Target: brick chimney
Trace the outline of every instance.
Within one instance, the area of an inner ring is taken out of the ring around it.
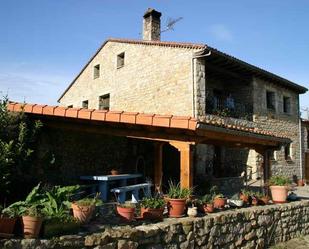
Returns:
[[[144,17],[143,22],[143,40],[153,40],[160,41],[161,26],[161,22],[160,18],[162,14],[159,12],[151,8],[148,8],[143,17]]]

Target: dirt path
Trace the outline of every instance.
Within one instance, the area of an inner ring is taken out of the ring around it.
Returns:
[[[269,249],[309,249],[309,235],[307,236],[302,237],[294,239],[293,239],[287,242],[278,244],[278,245],[273,246]]]

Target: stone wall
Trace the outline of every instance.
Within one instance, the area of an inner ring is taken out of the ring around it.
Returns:
[[[308,142],[309,134],[309,125],[308,121],[306,122],[302,122],[302,163],[303,167],[304,177],[304,179],[307,174],[308,176],[308,173],[306,173],[306,168],[305,153],[309,153],[309,145],[308,147],[309,141]]]
[[[15,249],[37,248],[35,249],[56,248],[60,249],[69,248],[124,249],[161,249],[165,248],[178,249],[198,248],[229,249],[237,248],[248,249],[260,249],[301,236],[309,234],[309,201],[303,201],[286,204],[263,206],[232,210],[225,211],[207,215],[203,217],[191,218],[166,219],[161,223],[143,225],[134,227],[128,226],[109,227],[99,233],[88,235],[66,236],[49,240],[20,239],[0,240],[0,248]]]
[[[110,110],[123,110],[127,111],[178,115],[193,116],[193,90],[192,67],[192,60],[193,52],[198,51],[193,49],[175,48],[160,46],[108,42],[94,58],[63,97],[59,103],[63,106],[68,106],[81,107],[83,100],[89,100],[89,108],[93,108],[98,109],[100,95],[110,94]],[[123,67],[117,68],[117,55],[124,52],[125,54],[124,63]],[[100,77],[93,79],[93,69],[96,64],[100,64]]]
[[[254,114],[253,121],[258,128],[271,131],[278,136],[284,136],[289,138],[292,140],[290,152],[291,156],[291,160],[285,160],[284,151],[283,147],[279,150],[275,152],[274,160],[272,160],[272,173],[285,175],[289,177],[297,176],[299,178],[301,174],[300,163],[300,156],[299,129],[299,104],[298,95],[294,92],[285,88],[257,78],[254,78],[253,82],[254,104]],[[275,111],[268,110],[266,106],[266,92],[267,90],[275,92],[276,99],[275,100],[276,106]],[[291,112],[287,114],[283,112],[283,96],[290,97],[291,103]]]

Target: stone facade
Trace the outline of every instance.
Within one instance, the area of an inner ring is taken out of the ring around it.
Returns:
[[[127,248],[134,249],[140,248],[151,249],[166,249],[170,248],[177,249],[197,248],[230,249],[238,248],[245,249],[260,249],[267,248],[272,245],[305,235],[309,234],[309,201],[301,201],[292,203],[277,205],[263,206],[225,211],[207,215],[203,217],[191,218],[166,219],[162,222],[153,224],[134,226],[105,227],[100,233],[75,235],[69,235],[47,240],[23,239],[6,239],[0,240],[0,247],[6,249],[18,249],[34,248],[38,249],[49,248],[57,248],[62,249],[66,248],[123,249]]]
[[[303,173],[304,171],[303,179],[304,177],[307,181],[307,178],[309,174],[309,172],[306,172],[306,164],[308,164],[309,166],[309,162],[306,161],[306,155],[305,153],[309,154],[309,120],[304,120],[302,123],[302,159]]]
[[[98,109],[99,103],[99,96],[110,94],[110,110],[123,110],[128,111],[189,116],[193,116],[193,93],[191,68],[191,61],[194,50],[189,49],[147,45],[112,42],[108,42],[89,64],[71,87],[61,99],[60,104],[64,106],[82,107],[82,101],[88,100],[88,108],[93,108]],[[124,66],[117,69],[117,55],[124,52],[125,53]],[[94,66],[100,64],[100,77],[94,79],[93,74]]]

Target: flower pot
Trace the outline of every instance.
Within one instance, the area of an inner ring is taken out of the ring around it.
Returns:
[[[135,208],[133,207],[125,207],[117,206],[117,212],[120,217],[126,221],[130,222],[131,221],[134,219]]]
[[[214,208],[221,209],[223,209],[225,207],[227,199],[226,201],[226,198],[215,198],[214,201]]]
[[[301,187],[305,185],[305,180],[304,179],[300,179],[297,181],[297,185],[300,187]]]
[[[198,207],[188,207],[187,215],[190,217],[196,217],[198,213],[197,208]]]
[[[37,238],[40,232],[41,227],[43,219],[40,217],[23,216],[22,218],[23,224],[23,229],[24,237],[27,238]]]
[[[0,217],[0,233],[11,234],[13,234],[14,229],[15,225],[17,219],[16,218]]]
[[[164,208],[160,208],[156,209],[148,208],[141,207],[141,216],[143,219],[158,220],[163,220],[163,216]]]
[[[214,205],[212,204],[206,204],[205,203],[204,208],[205,213],[213,213],[214,211]]]
[[[171,217],[175,218],[184,216],[186,205],[186,199],[169,199],[169,203],[168,207],[169,211],[169,217]]]
[[[241,201],[242,200],[244,203],[245,204],[250,204],[251,202],[251,197],[249,195],[245,195],[241,193],[240,193],[239,197]]]
[[[95,209],[95,205],[87,206],[80,206],[75,203],[72,203],[73,214],[74,218],[75,218],[82,223],[88,223],[91,218],[93,214]]]
[[[252,200],[252,202],[251,202],[253,206],[257,206],[259,202],[259,199],[255,197],[253,197]]]
[[[112,169],[110,173],[112,174],[110,175],[119,175],[119,171],[114,169]]]
[[[270,200],[269,196],[264,196],[259,199],[261,205],[265,205],[269,204],[269,200]]]
[[[288,187],[286,186],[270,186],[271,193],[273,202],[276,203],[285,203],[287,199],[288,193]]]

